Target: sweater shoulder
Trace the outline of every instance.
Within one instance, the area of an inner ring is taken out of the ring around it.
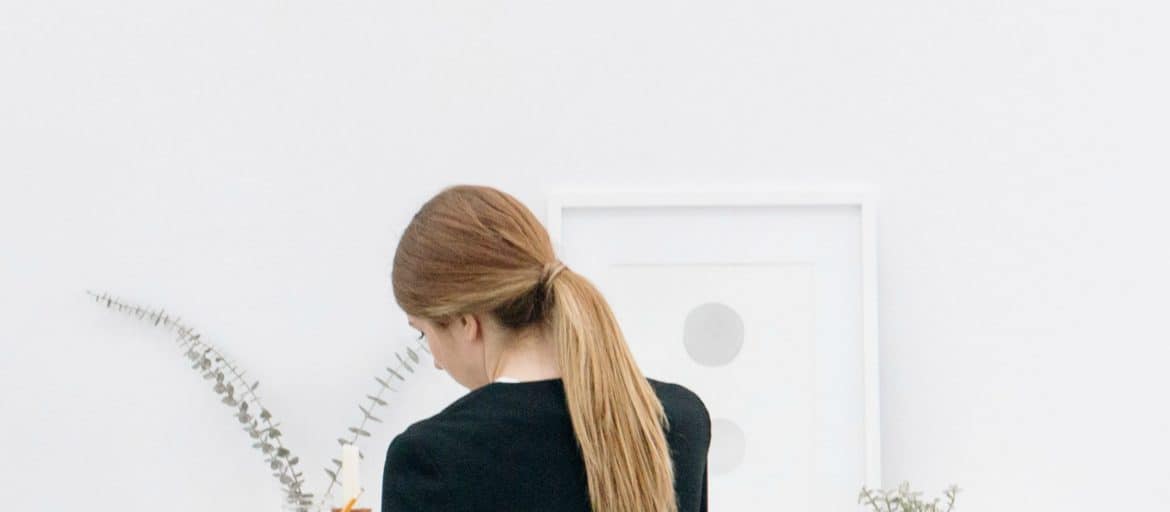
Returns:
[[[681,384],[653,379],[647,379],[658,396],[668,414],[672,413],[676,416],[692,418],[704,422],[709,428],[710,420],[709,412],[703,400],[691,389]]]
[[[569,425],[568,413],[564,406],[562,389],[550,382],[535,385],[551,391],[511,392],[506,388],[487,389],[482,388],[469,392],[430,417],[417,421],[399,435],[410,441],[421,444],[436,452],[464,446],[465,440],[478,434],[488,435],[515,425],[520,421],[546,426],[553,424],[560,426]],[[662,404],[670,424],[679,429],[708,436],[711,423],[709,412],[703,400],[692,389],[678,383],[646,378]]]

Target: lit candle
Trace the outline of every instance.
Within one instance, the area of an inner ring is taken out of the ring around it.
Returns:
[[[360,457],[358,447],[352,444],[344,444],[343,449],[341,473],[343,489],[343,495],[342,504],[346,503],[352,498],[356,498],[361,492],[359,464],[360,466]]]

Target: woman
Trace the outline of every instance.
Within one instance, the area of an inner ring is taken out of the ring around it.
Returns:
[[[710,440],[710,418],[702,401],[686,387],[643,377],[606,301],[591,282],[556,260],[548,234],[529,209],[509,194],[487,186],[457,185],[446,188],[422,206],[403,233],[394,258],[392,277],[394,298],[431,349],[436,365],[470,391],[435,415],[413,424],[389,443],[383,478],[383,512],[459,511],[558,512],[691,512],[707,510],[706,458]]]

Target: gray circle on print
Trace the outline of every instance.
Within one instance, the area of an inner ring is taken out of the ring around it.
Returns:
[[[693,308],[686,316],[684,327],[683,340],[686,351],[693,360],[705,366],[721,366],[729,363],[739,354],[744,342],[744,324],[740,315],[732,308],[724,304],[716,302],[708,302]]]
[[[711,428],[711,438],[708,461],[710,472],[715,475],[728,473],[742,464],[746,451],[746,440],[744,432],[737,424],[730,420],[722,418],[712,419]]]

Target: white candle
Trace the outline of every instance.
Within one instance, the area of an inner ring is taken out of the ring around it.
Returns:
[[[352,444],[345,444],[343,447],[341,474],[343,489],[343,505],[353,498],[357,497],[361,491],[359,466],[360,464],[359,448]]]

